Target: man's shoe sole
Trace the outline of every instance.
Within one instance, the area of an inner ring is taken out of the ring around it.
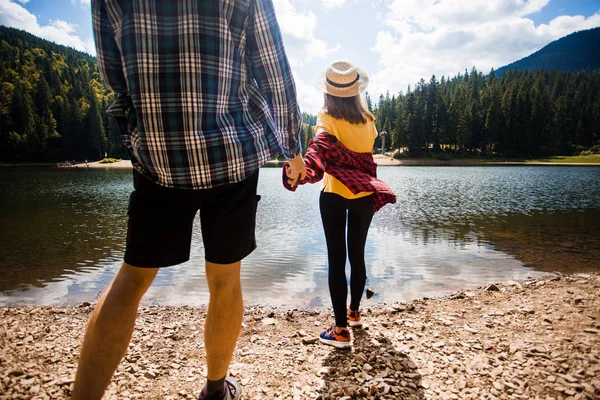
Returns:
[[[351,327],[362,327],[362,321],[354,321],[348,320],[348,325]]]

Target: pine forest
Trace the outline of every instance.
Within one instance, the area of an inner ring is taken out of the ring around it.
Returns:
[[[385,133],[385,150],[412,156],[453,154],[462,156],[483,155],[510,157],[532,157],[600,152],[600,72],[560,72],[552,70],[520,71],[508,69],[500,78],[492,71],[486,75],[474,68],[452,77],[430,78],[428,82],[423,79],[410,89],[392,88],[375,100],[367,95],[369,106],[375,115],[378,130]],[[23,31],[0,26],[0,162],[53,162],[65,160],[102,159],[107,153],[110,157],[126,158],[117,126],[104,111],[114,96],[100,78],[95,58],[87,54],[43,40]],[[316,117],[303,112],[302,141],[305,149],[312,135]],[[381,149],[382,143],[380,137],[374,146]]]

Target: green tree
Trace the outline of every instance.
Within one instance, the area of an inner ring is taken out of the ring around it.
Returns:
[[[10,134],[11,142],[8,146],[14,148],[16,159],[27,159],[36,149],[39,144],[35,132],[35,118],[33,101],[26,87],[23,83],[19,82],[14,87],[10,114],[11,118]]]
[[[97,157],[101,159],[107,149],[106,144],[107,144],[102,119],[99,112],[97,99],[95,93],[90,86],[89,94],[88,96],[89,106],[84,124],[85,133],[88,139],[89,149],[85,154],[90,158]]]
[[[551,106],[549,90],[542,73],[538,73],[535,82],[533,89],[532,96],[531,125],[532,134],[531,143],[532,155],[537,156],[547,154],[553,154],[553,150],[551,146],[550,129]]]

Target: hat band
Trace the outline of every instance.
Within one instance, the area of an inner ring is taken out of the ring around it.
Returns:
[[[359,80],[360,76],[357,72],[357,77],[351,82],[343,84],[336,83],[332,81],[328,78],[326,78],[327,83],[337,88],[345,88],[353,86],[358,80]]]

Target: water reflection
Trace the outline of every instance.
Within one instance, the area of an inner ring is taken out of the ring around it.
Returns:
[[[380,167],[379,175],[391,185],[398,195],[398,203],[383,208],[374,218],[366,249],[369,283],[379,294],[370,301],[383,302],[437,295],[501,280],[520,279],[555,270],[568,272],[599,270],[600,233],[594,228],[600,221],[600,168],[570,167]],[[0,305],[21,304],[65,304],[93,300],[112,278],[122,258],[126,228],[126,207],[131,188],[131,171],[32,169],[1,169],[0,190],[0,229],[2,244],[0,248]],[[302,187],[295,194],[280,188],[280,169],[262,169],[258,189],[262,197],[258,213],[257,250],[244,261],[242,279],[246,303],[306,307],[329,306],[326,251],[318,209],[319,185]],[[208,293],[204,277],[203,252],[200,233],[196,228],[193,238],[194,245],[189,263],[162,270],[146,298],[146,303],[199,305],[207,303]]]
[[[21,290],[29,285],[40,286],[58,279],[70,272],[85,271],[87,267],[99,267],[113,264],[122,258],[126,228],[126,208],[131,186],[130,171],[104,171],[97,173],[80,169],[21,168],[17,169],[3,169],[0,190],[0,235],[2,243],[0,247],[0,291]]]
[[[505,253],[512,255],[526,265],[540,271],[558,271],[566,273],[596,271],[600,270],[600,232],[597,225],[600,220],[600,210],[581,210],[577,211],[535,212],[529,215],[515,214],[509,214],[498,220],[491,220],[481,224],[481,236],[496,249]]]

